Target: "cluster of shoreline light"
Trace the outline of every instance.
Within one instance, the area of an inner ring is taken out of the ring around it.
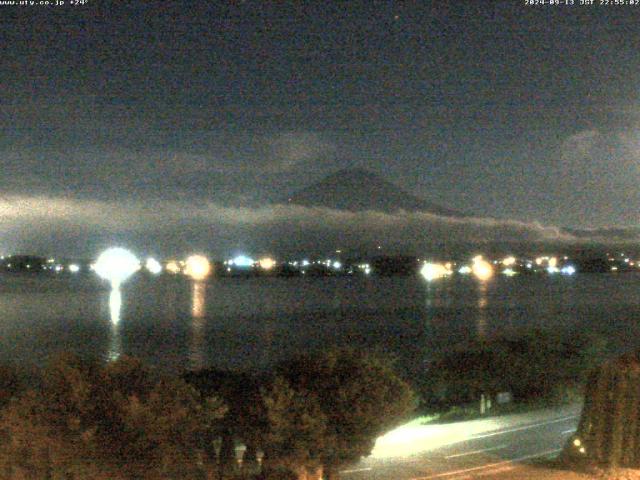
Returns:
[[[471,263],[459,265],[453,262],[439,263],[424,262],[420,272],[428,282],[457,273],[463,275],[473,274],[479,281],[486,281],[493,277],[496,272],[508,276],[513,276],[522,273],[534,273],[543,272],[550,274],[572,275],[576,273],[576,268],[569,260],[567,256],[560,258],[553,256],[541,256],[534,259],[518,259],[513,256],[508,256],[500,260],[487,261],[482,255],[477,255],[472,259]],[[610,269],[616,271],[617,267]]]
[[[465,275],[469,274],[473,274],[478,280],[483,281],[489,280],[494,274],[494,269],[491,263],[484,259],[482,255],[477,255],[472,260],[471,265],[462,265],[457,269],[457,273]],[[436,263],[425,262],[420,271],[421,274],[428,282],[454,274],[454,262]]]
[[[640,260],[633,260],[624,253],[619,253],[620,259],[617,259],[609,253],[607,253],[607,260],[614,263],[618,261],[629,267],[635,267],[640,268]],[[618,271],[619,267],[615,265],[611,266],[611,271]]]
[[[131,252],[122,248],[110,248],[102,253],[97,260],[90,268],[103,279],[109,280],[115,289],[128,278],[142,268],[140,260]],[[196,281],[200,281],[204,280],[211,274],[212,268],[210,261],[205,256],[199,255],[192,255],[180,262],[170,261],[166,267],[167,271],[174,273],[180,272]],[[145,261],[145,267],[148,272],[157,275],[163,272],[162,264],[157,260],[151,257]]]
[[[216,271],[221,276],[238,275],[306,275],[369,275],[391,265],[403,265],[409,269],[402,270],[408,274],[414,269],[405,261],[411,257],[380,257],[384,261],[379,266],[364,262],[345,262],[336,258],[278,261],[268,256],[256,258],[243,254],[224,261],[214,262],[201,255],[193,255],[183,260],[170,259],[162,262],[151,257],[143,261],[123,249],[108,249],[109,253],[120,252],[114,257],[108,257],[109,261],[105,263],[97,262],[91,265],[81,262],[62,263],[52,258],[47,259],[31,256],[20,256],[0,257],[2,268],[12,271],[51,271],[55,273],[67,272],[73,274],[93,269],[98,273],[122,264],[127,257],[129,264],[136,264],[135,272],[143,269],[154,276],[165,272],[169,274],[183,274],[191,278],[203,280]],[[430,281],[456,274],[474,276],[480,280],[487,280],[498,274],[509,276],[528,273],[538,273],[572,275],[578,271],[576,265],[566,256],[545,255],[536,257],[524,258],[510,255],[500,259],[487,259],[480,254],[467,262],[446,261],[441,263],[416,259],[418,269],[423,278]],[[640,261],[621,253],[613,255],[608,253],[601,260],[598,271],[630,271],[640,269]]]

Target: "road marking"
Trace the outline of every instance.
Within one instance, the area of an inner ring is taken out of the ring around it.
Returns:
[[[562,434],[563,435],[570,433],[574,433],[576,430],[575,428],[573,429],[566,430],[560,433]]]
[[[477,454],[485,452],[497,450],[502,449],[507,447],[506,443],[505,445],[501,445],[494,447],[483,449],[462,453],[446,456],[443,458],[448,459],[454,458]]]
[[[513,459],[503,461],[470,468],[437,474],[429,476],[412,478],[411,480],[426,480],[445,477],[467,473],[475,471],[484,470],[494,467],[505,466],[514,462],[518,462],[530,459],[548,456],[562,451],[562,449],[556,449],[524,456]]]
[[[373,470],[372,469],[371,467],[367,467],[365,468],[353,469],[347,470],[343,470],[338,473],[340,473],[344,474],[355,473],[360,472]]]
[[[533,428],[554,423],[558,423],[572,419],[579,418],[575,415],[556,419],[551,421],[543,422],[535,424],[531,424],[520,427],[515,428],[506,430],[502,430],[486,434],[478,435],[472,437],[472,439],[476,439],[483,438],[514,432]]]

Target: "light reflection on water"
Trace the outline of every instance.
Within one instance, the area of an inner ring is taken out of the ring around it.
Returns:
[[[192,284],[192,317],[191,338],[189,346],[189,367],[194,370],[202,369],[206,366],[205,349],[205,322],[206,284],[201,281],[194,281]]]
[[[477,329],[477,337],[482,340],[486,339],[488,327],[487,325],[488,321],[487,309],[488,303],[487,293],[488,285],[486,281],[479,281],[477,289],[478,294],[477,309],[477,317],[476,321]]]
[[[495,277],[484,286],[469,278],[451,277],[426,285],[421,278],[212,279],[205,283],[194,283],[180,277],[169,276],[154,278],[136,275],[117,291],[111,292],[100,282],[80,278],[70,279],[0,276],[0,363],[42,364],[53,351],[66,350],[89,356],[113,358],[123,354],[136,356],[162,369],[173,371],[204,366],[238,369],[267,367],[283,357],[293,353],[336,345],[378,349],[396,356],[408,366],[419,365],[434,352],[470,338],[489,337],[508,328],[547,327],[601,334],[620,350],[640,346],[640,274],[621,275],[577,275],[573,277]]]
[[[107,356],[110,361],[116,360],[122,355],[122,344],[120,334],[120,324],[122,304],[122,296],[120,288],[116,287],[111,289],[109,297],[109,306],[111,329],[111,339]]]

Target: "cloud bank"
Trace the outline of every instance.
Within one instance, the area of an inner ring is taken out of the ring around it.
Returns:
[[[418,212],[385,213],[376,211],[355,212],[287,205],[269,205],[256,208],[222,206],[215,203],[196,204],[162,200],[148,201],[111,202],[42,196],[10,196],[0,199],[0,227],[5,233],[0,245],[6,253],[17,253],[16,250],[68,255],[94,255],[96,249],[114,241],[145,252],[176,253],[195,248],[217,255],[224,255],[240,249],[247,249],[284,254],[288,252],[303,251],[321,252],[336,248],[368,248],[383,244],[385,251],[416,253],[432,247],[462,243],[538,243],[629,242],[640,240],[640,231],[629,229],[567,230],[543,224],[487,218],[454,218]]]

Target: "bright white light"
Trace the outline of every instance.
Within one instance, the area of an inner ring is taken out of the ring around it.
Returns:
[[[308,266],[310,264],[309,260],[305,259],[303,260],[302,261],[302,266]]]
[[[342,266],[341,262],[337,261],[334,261],[333,264],[333,268],[337,270],[341,269],[342,267]]]
[[[203,280],[208,277],[211,271],[211,265],[209,261],[206,257],[199,255],[192,255],[186,259],[184,273],[188,276],[195,280]]]
[[[509,276],[513,276],[517,274],[518,273],[513,270],[514,269],[508,268],[501,272],[505,275]]]
[[[572,265],[566,265],[562,267],[561,272],[562,274],[567,275],[573,275],[576,271],[575,267]]]
[[[451,273],[444,265],[436,263],[430,263],[426,262],[421,269],[420,274],[429,282],[434,280],[445,276]]]
[[[554,274],[560,272],[560,271],[557,267],[553,266],[549,266],[547,269],[547,272],[550,274]]]
[[[156,275],[162,272],[162,265],[155,259],[150,257],[146,260],[145,267],[149,272],[155,275]]]
[[[69,271],[72,273],[77,273],[81,270],[80,269],[79,265],[75,264],[70,264],[68,267]]]
[[[128,250],[121,248],[110,248],[101,254],[94,265],[94,269],[99,276],[111,282],[114,289],[121,283],[134,273],[140,269],[140,263],[136,256]]]
[[[232,262],[232,264],[241,267],[248,267],[252,266],[255,262],[253,259],[247,256],[243,255],[236,256],[230,263]]]
[[[501,427],[500,422],[494,419],[486,419],[445,424],[436,424],[422,425],[422,419],[416,419],[383,435],[377,439],[371,455],[372,459],[380,459],[408,457],[425,452],[438,449],[444,446],[468,441],[480,433],[495,431]]]
[[[458,273],[466,275],[467,274],[471,273],[472,271],[471,267],[465,265],[459,268]]]
[[[484,260],[482,256],[477,256],[473,258],[472,272],[479,280],[483,281],[487,280],[493,276],[493,266],[488,262]]]

